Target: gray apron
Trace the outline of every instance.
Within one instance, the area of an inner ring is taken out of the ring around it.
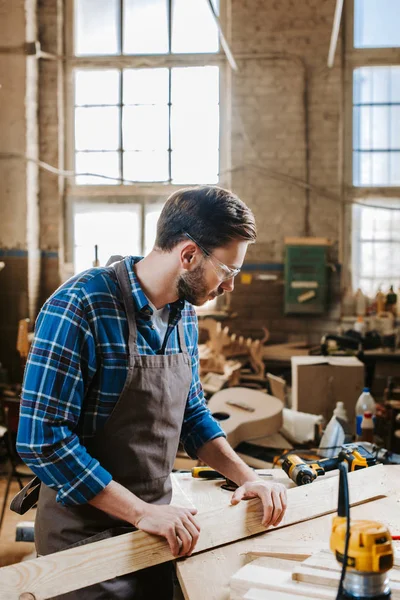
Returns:
[[[172,494],[171,473],[178,446],[185,408],[192,378],[191,359],[186,346],[182,318],[178,325],[181,353],[169,355],[140,355],[137,346],[137,329],[134,303],[127,270],[123,261],[113,264],[121,290],[129,326],[129,366],[127,378],[122,392],[104,428],[86,443],[87,450],[106,469],[112,474],[113,478],[144,501],[157,504],[169,504]],[[134,529],[131,524],[119,520],[88,504],[66,507],[56,502],[56,492],[42,483],[39,498],[35,526],[35,541],[38,554],[43,555],[126,532]],[[171,571],[171,563],[167,563],[60,596],[58,600],[108,600],[166,598],[169,594],[166,578]]]

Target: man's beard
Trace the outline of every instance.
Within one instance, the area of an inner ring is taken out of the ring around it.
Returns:
[[[178,278],[177,287],[178,297],[185,300],[191,304],[196,305],[201,305],[205,303],[210,293],[206,284],[205,285],[204,268],[203,264],[199,264],[193,271],[184,273]],[[223,289],[219,287],[217,291],[213,293],[214,297],[218,296],[224,293]]]

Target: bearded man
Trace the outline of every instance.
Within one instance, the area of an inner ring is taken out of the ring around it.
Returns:
[[[247,206],[232,192],[211,185],[177,191],[167,200],[158,222],[155,246],[146,257],[126,257],[105,267],[92,268],[68,280],[45,303],[36,321],[35,336],[25,372],[17,446],[20,455],[41,481],[35,528],[35,540],[38,554],[42,555],[123,532],[133,527],[167,538],[173,556],[189,556],[194,549],[200,532],[195,510],[171,505],[171,473],[180,440],[191,457],[197,457],[238,484],[231,503],[258,495],[264,506],[263,525],[278,525],[286,508],[286,493],[283,485],[262,481],[237,455],[227,442],[223,431],[206,406],[199,378],[197,317],[193,307],[234,288],[234,280],[243,263],[248,245],[256,240],[255,218]],[[171,599],[173,594],[171,562],[61,596],[66,599]]]

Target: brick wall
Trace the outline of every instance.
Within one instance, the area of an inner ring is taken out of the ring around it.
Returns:
[[[335,5],[334,0],[281,0],[277,1],[233,0],[231,45],[240,70],[233,74],[232,99],[232,186],[254,211],[258,227],[258,242],[249,249],[247,260],[249,264],[276,263],[282,265],[284,253],[284,236],[326,236],[335,242],[331,253],[333,262],[339,261],[337,246],[339,238],[341,213],[339,198],[341,186],[340,158],[342,83],[340,39],[334,69],[328,69],[326,64]],[[329,309],[324,317],[285,317],[283,313],[283,271],[281,267],[276,282],[253,280],[250,285],[242,285],[239,277],[230,307],[240,315],[230,323],[231,330],[260,337],[262,325],[270,329],[272,341],[284,341],[301,337],[312,343],[318,343],[322,333],[335,330],[338,322],[340,285],[339,272],[330,277]],[[303,185],[307,178],[307,170],[312,188],[308,198]],[[327,198],[319,191],[321,187],[338,200]],[[307,201],[309,205],[308,224],[306,220]],[[259,272],[269,273],[268,266]],[[308,134],[305,126],[308,115]],[[307,168],[307,144],[309,159]]]

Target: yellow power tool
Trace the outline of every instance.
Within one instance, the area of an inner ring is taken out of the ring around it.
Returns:
[[[290,454],[286,456],[282,464],[282,468],[296,485],[302,485],[310,483],[327,472],[338,468],[339,463],[343,461],[347,463],[349,472],[375,465],[377,462],[376,458],[362,446],[357,444],[344,444],[336,457],[318,460],[307,461],[295,454]]]
[[[387,573],[393,566],[394,558],[391,535],[387,527],[377,521],[362,520],[350,521],[349,494],[346,465],[340,464],[338,508],[338,515],[333,519],[330,546],[337,560],[342,566],[342,574],[338,591],[337,600],[347,599],[358,600],[387,600],[391,595]]]

